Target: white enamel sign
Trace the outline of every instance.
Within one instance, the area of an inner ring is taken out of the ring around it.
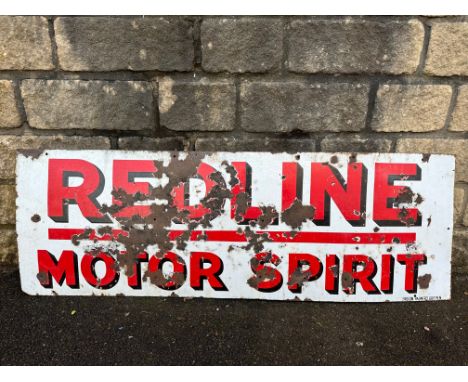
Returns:
[[[131,151],[70,151],[18,152],[17,169],[17,225],[21,284],[24,292],[34,295],[98,295],[165,296],[351,302],[418,301],[450,299],[450,283],[453,197],[455,160],[452,156],[415,154],[286,153],[242,152],[194,153]]]

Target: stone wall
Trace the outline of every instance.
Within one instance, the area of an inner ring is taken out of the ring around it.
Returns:
[[[455,202],[454,271],[468,273],[468,166],[468,17],[75,17],[0,17],[0,262],[16,263],[15,232],[15,150],[23,148],[228,150],[402,152],[446,153],[457,155]]]

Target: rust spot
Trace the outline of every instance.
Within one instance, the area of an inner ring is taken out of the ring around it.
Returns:
[[[312,276],[311,272],[312,271],[308,270],[303,271],[302,269],[303,265],[307,265],[300,262],[298,266],[290,276],[290,280],[288,281],[288,285],[294,285],[296,284],[300,286],[298,287],[303,287],[304,282],[308,281]]]
[[[357,153],[351,153],[351,155],[349,157],[349,161],[350,163],[354,163],[357,162]]]
[[[211,227],[211,221],[222,214],[224,205],[227,199],[230,199],[232,196],[231,190],[227,189],[222,176],[219,172],[215,172],[209,177],[217,183],[206,196],[201,201],[202,206],[210,210],[210,212],[206,214],[199,220],[198,224],[200,224],[204,227]],[[196,225],[191,229],[195,229],[197,225]]]
[[[36,276],[38,280],[42,283],[45,283],[47,280],[48,279],[47,274],[46,272],[39,272]]]
[[[375,232],[379,232],[380,230],[380,228],[376,226],[377,227],[374,227],[373,231]]]
[[[35,223],[39,222],[41,219],[40,215],[36,214],[35,214],[31,217],[31,221]]]
[[[73,235],[72,240],[71,240],[74,245],[77,246],[79,245],[81,240],[88,240],[90,237],[93,231],[92,229],[88,228],[86,228],[83,233],[77,235]]]
[[[271,240],[268,234],[266,233],[259,234],[253,231],[252,231],[250,227],[246,227],[244,231],[244,233],[247,239],[248,243],[246,246],[240,247],[246,250],[248,250],[253,249],[255,253],[259,253],[263,251],[264,247],[263,243],[272,241]]]
[[[349,293],[353,293],[354,291],[353,281],[354,281],[352,276],[351,273],[347,272],[343,272],[341,277],[341,281],[343,289],[348,290]]]
[[[424,200],[424,198],[418,193],[416,198],[415,201],[416,204],[421,204]]]
[[[400,221],[409,227],[415,225],[415,220],[414,218],[409,216],[409,213],[407,209],[408,208],[402,207],[398,214]]]
[[[429,227],[430,226],[432,221],[432,217],[431,216],[427,218],[427,227]]]
[[[399,206],[401,204],[421,204],[424,200],[424,199],[419,193],[415,194],[409,187],[403,187],[405,188],[401,189],[398,195],[395,199],[393,203],[395,207]]]
[[[412,190],[408,187],[404,187],[404,188],[400,190],[398,196],[395,198],[394,205],[404,204],[408,204],[413,202],[414,194]]]
[[[337,277],[339,274],[339,269],[338,265],[332,265],[334,266],[330,266],[329,269],[332,273],[334,277]]]
[[[244,215],[247,210],[249,206],[249,196],[247,193],[243,192],[237,195],[235,205],[235,211],[236,211],[235,215],[235,219],[238,223],[243,221],[244,219],[243,215]]]
[[[291,232],[290,230],[289,237],[293,239],[298,233],[298,231],[294,230],[292,230]]]
[[[398,215],[400,219],[400,220],[404,220],[408,215],[409,214],[408,210],[404,207],[403,207],[398,214]]]
[[[253,276],[247,280],[247,284],[253,288],[258,290],[258,286],[261,282],[268,281],[274,279],[275,275],[275,271],[274,269],[269,267],[265,267],[257,271],[256,275]]]
[[[277,221],[278,219],[278,213],[273,206],[263,206],[259,208],[262,210],[262,215],[256,220],[258,225],[262,229],[266,228],[269,225]]]
[[[181,235],[176,238],[176,248],[179,250],[185,250],[186,246],[187,246],[187,242],[190,238],[193,230],[198,226],[198,222],[190,222],[188,225],[187,230],[184,231]]]
[[[222,164],[225,167],[226,171],[230,176],[229,185],[232,187],[239,183],[239,181],[237,177],[237,172],[235,168],[226,161],[223,161]]]
[[[145,281],[149,278],[150,282],[155,285],[163,289],[176,289],[180,287],[185,282],[186,276],[183,272],[173,272],[171,276],[166,277],[162,271],[163,270],[157,270],[153,272],[147,270],[143,277],[143,281]],[[169,288],[164,286],[170,283],[174,285]]]
[[[207,208],[211,211],[200,219],[189,220],[189,211],[185,209],[178,210],[175,206],[172,191],[175,187],[179,187],[190,178],[197,176],[197,171],[202,159],[197,153],[191,153],[184,159],[179,159],[178,153],[173,153],[169,162],[165,167],[163,161],[154,161],[157,171],[152,175],[156,178],[161,178],[165,174],[169,180],[165,186],[150,187],[148,194],[137,193],[128,195],[124,190],[114,190],[112,194],[116,202],[110,206],[103,206],[101,212],[113,215],[127,235],[120,235],[116,239],[126,250],[122,253],[115,253],[120,265],[124,269],[127,276],[131,275],[134,263],[140,253],[144,252],[147,247],[153,245],[157,247],[156,256],[160,258],[166,253],[174,248],[175,243],[178,249],[183,249],[193,230],[199,225],[210,226],[210,220],[222,214],[222,207],[226,198],[231,196],[230,192],[226,187],[223,177],[219,172],[212,173],[210,177],[216,184],[211,190],[201,201],[201,205]],[[167,202],[160,204],[153,203],[148,206],[148,213],[143,216],[135,215],[131,217],[120,217],[116,214],[124,208],[132,206],[137,202],[146,201],[153,201],[157,199]],[[188,231],[184,233],[173,242],[169,236],[169,228],[173,221],[188,224]],[[76,244],[82,239],[88,238],[91,232],[87,230],[81,235],[77,235],[72,239]],[[155,271],[156,275],[146,275],[153,281],[161,281],[160,275]],[[103,234],[112,232],[109,227],[102,227],[98,232]],[[101,249],[106,252],[110,250]]]
[[[335,155],[333,155],[330,159],[330,163],[334,164],[338,163],[338,157]]]
[[[421,289],[427,289],[429,286],[430,282],[432,278],[431,274],[424,274],[426,275],[419,276],[418,279],[418,284]]]
[[[282,213],[282,218],[283,222],[290,226],[294,229],[300,228],[304,222],[308,220],[312,220],[314,216],[315,212],[315,208],[312,206],[304,206],[300,200],[296,198],[292,205]]]
[[[97,229],[97,233],[102,236],[106,235],[107,234],[111,235],[112,233],[112,227],[110,226],[102,226]]]
[[[417,248],[416,243],[414,242],[407,242],[405,246],[407,251],[416,250]]]
[[[428,162],[430,158],[431,154],[430,153],[426,153],[422,155],[422,162]]]

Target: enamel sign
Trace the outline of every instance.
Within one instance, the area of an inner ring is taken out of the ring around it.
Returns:
[[[17,169],[17,225],[21,282],[23,291],[32,295],[96,295],[163,296],[350,302],[419,301],[450,299],[450,286],[453,194],[455,162],[453,156],[416,154],[284,153],[247,152],[227,153],[120,151],[69,151],[18,152]]]

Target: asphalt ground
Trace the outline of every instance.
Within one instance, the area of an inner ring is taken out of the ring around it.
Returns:
[[[0,270],[0,365],[468,365],[468,276],[453,276],[453,300],[448,301],[366,304],[354,303],[274,302],[250,300],[183,299],[179,298],[83,297],[35,297],[24,294],[20,288],[18,270],[5,268]]]

